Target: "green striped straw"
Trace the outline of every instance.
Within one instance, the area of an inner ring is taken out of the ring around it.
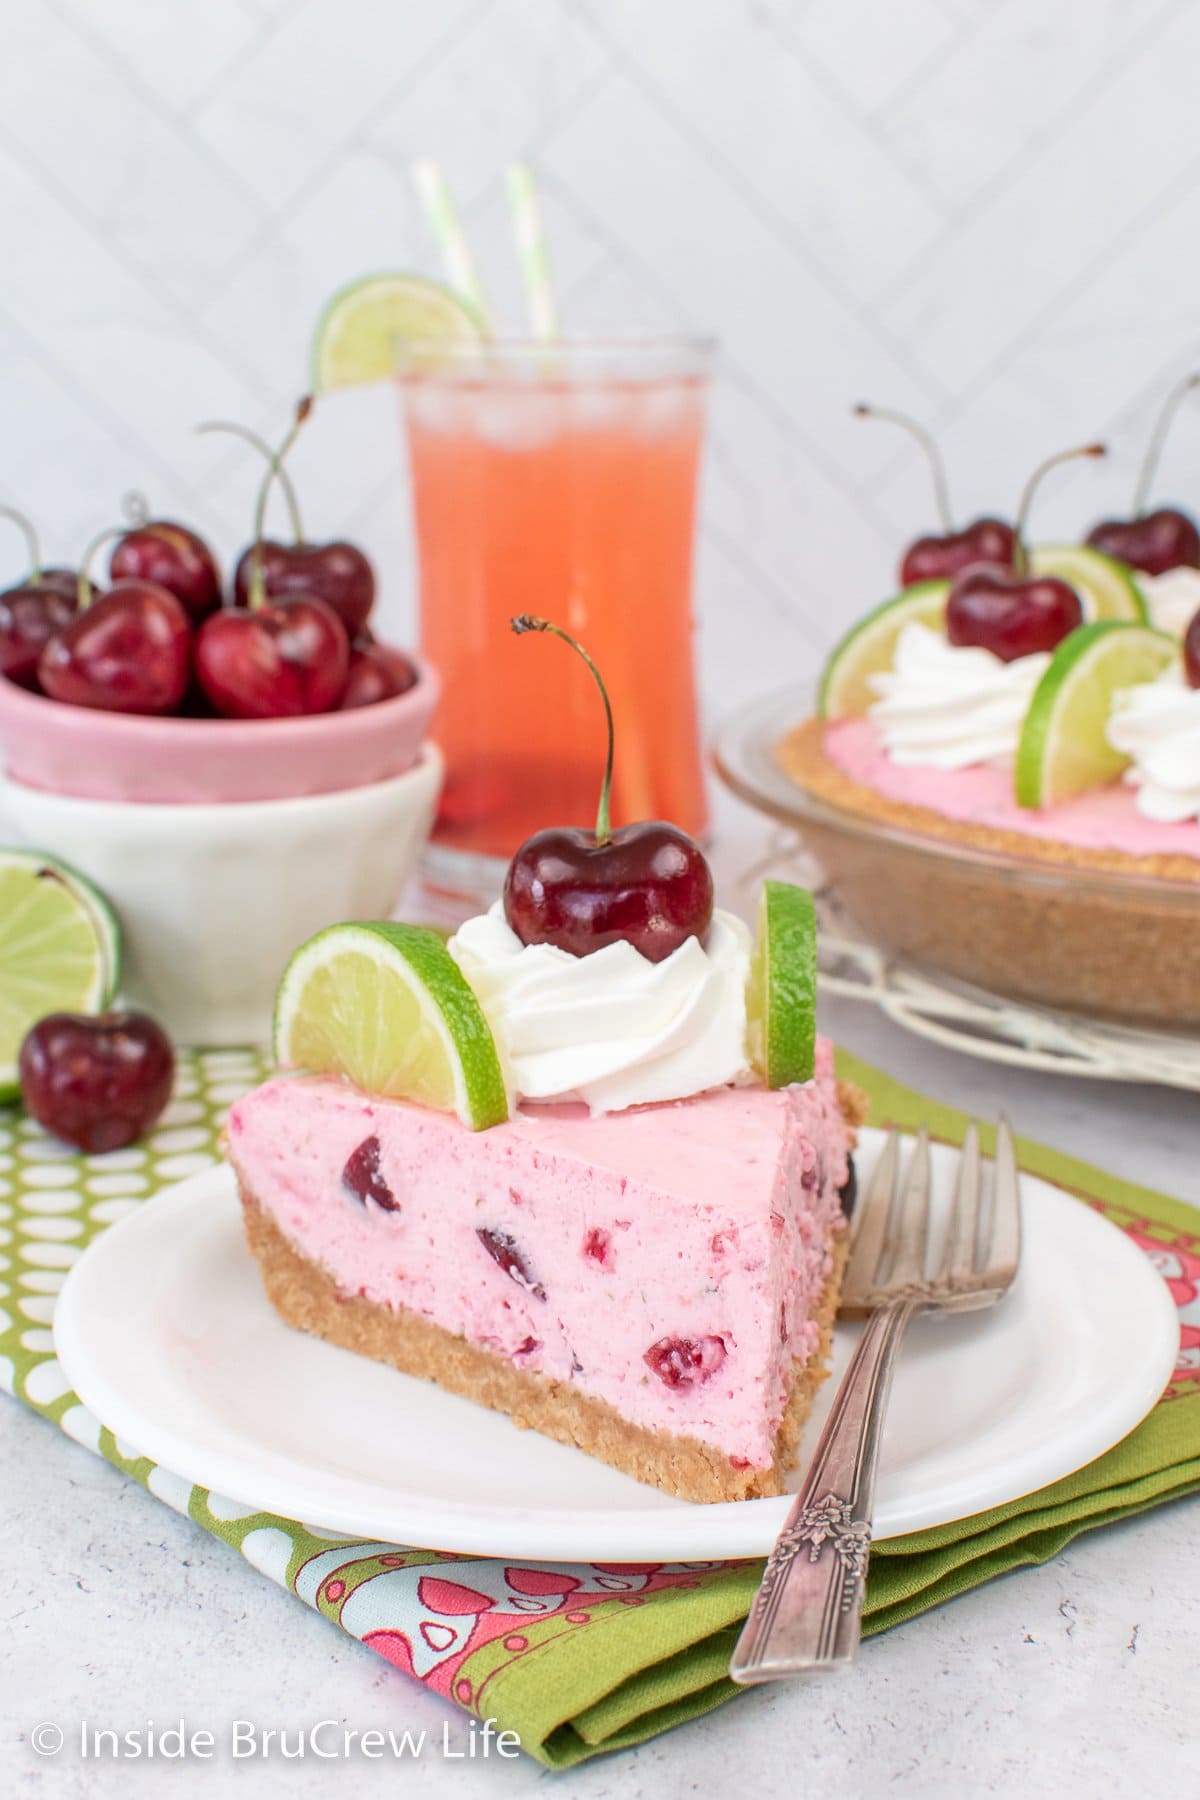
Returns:
[[[449,285],[472,305],[486,328],[488,321],[488,308],[480,277],[456,208],[447,179],[440,165],[434,159],[420,159],[411,165],[411,176],[420,202],[425,212],[439,247]]]
[[[531,169],[526,164],[511,164],[507,170],[507,183],[519,261],[525,287],[532,334],[537,341],[553,341],[558,335],[558,321],[535,181]]]

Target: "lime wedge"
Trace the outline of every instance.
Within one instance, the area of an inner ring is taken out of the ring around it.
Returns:
[[[392,378],[402,357],[404,344],[420,345],[424,360],[428,360],[430,347],[478,341],[486,335],[483,324],[468,302],[449,288],[417,275],[399,272],[377,274],[357,280],[336,292],[326,305],[316,326],[311,354],[311,382],[316,391]]]
[[[61,1011],[99,1013],[113,998],[119,969],[119,933],[115,916],[99,892],[74,871],[50,857],[24,850],[0,850],[0,1101],[13,1100],[19,1093],[17,1063],[21,1042],[32,1025],[50,1013]]]
[[[1140,623],[1149,622],[1148,610],[1133,570],[1126,564],[1086,545],[1064,544],[1034,547],[1030,552],[1030,564],[1034,574],[1058,576],[1074,588],[1080,596],[1086,620],[1129,620]]]
[[[479,1131],[508,1117],[508,1098],[495,1043],[477,999],[438,933],[422,927],[385,922],[338,924],[315,935],[296,952],[283,975],[275,1005],[274,1054],[280,1066],[345,1077],[370,1094],[402,1098],[457,1115],[468,1128]]]
[[[766,880],[761,888],[747,994],[747,1029],[751,1065],[771,1089],[808,1081],[813,1075],[816,1024],[817,928],[813,899],[810,891],[782,881]]]
[[[1116,691],[1153,680],[1167,668],[1179,652],[1174,638],[1141,624],[1106,619],[1080,627],[1060,643],[1035,691],[1022,728],[1015,763],[1015,794],[1020,806],[1042,808],[1112,781],[1129,762],[1108,743],[1106,729]]]
[[[929,581],[910,586],[869,613],[836,646],[825,666],[820,683],[817,705],[819,714],[826,719],[862,715],[877,697],[868,685],[868,677],[891,670],[896,644],[903,627],[914,620],[940,632],[944,627],[945,604],[950,585],[948,581]]]

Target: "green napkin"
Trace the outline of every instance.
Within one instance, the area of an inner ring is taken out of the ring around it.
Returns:
[[[117,1441],[71,1394],[54,1355],[49,1326],[64,1273],[91,1239],[159,1187],[213,1164],[224,1107],[262,1073],[254,1051],[184,1054],[173,1108],[144,1145],[103,1157],[76,1157],[14,1113],[0,1108],[0,1242],[15,1239],[11,1265],[0,1262],[0,1384],[181,1511],[318,1611],[449,1700],[518,1734],[525,1750],[555,1769],[641,1741],[716,1707],[739,1692],[727,1678],[728,1657],[758,1583],[761,1563],[648,1566],[506,1564],[419,1548],[367,1543],[251,1509],[186,1482]],[[949,1526],[874,1545],[864,1614],[866,1634],[886,1629],[1011,1569],[1049,1559],[1079,1533],[1197,1489],[1200,1480],[1200,1212],[1024,1140],[1021,1165],[1078,1194],[1124,1229],[1159,1265],[1181,1309],[1184,1347],[1176,1377],[1153,1413],[1122,1443],[1085,1469],[1024,1499]],[[965,1119],[844,1055],[839,1071],[868,1091],[874,1124],[927,1125],[940,1139],[959,1141]]]

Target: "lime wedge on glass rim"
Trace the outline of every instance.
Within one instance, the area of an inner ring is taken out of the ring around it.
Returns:
[[[778,880],[765,880],[760,891],[754,946],[747,989],[747,1026],[750,1061],[757,1074],[772,1089],[807,1081],[813,1076],[816,1032],[817,928],[813,899],[809,890]]]
[[[1079,544],[1033,546],[1029,553],[1030,568],[1034,574],[1055,576],[1066,581],[1079,595],[1087,622],[1102,620],[1127,620],[1139,623],[1148,623],[1148,609],[1134,572],[1128,565],[1087,545]]]
[[[395,374],[405,343],[420,347],[420,359],[427,361],[438,346],[478,342],[486,336],[484,324],[469,302],[445,285],[415,274],[388,272],[361,278],[336,292],[323,309],[315,330],[311,354],[311,382],[316,391],[390,379]]]
[[[1022,727],[1015,762],[1015,794],[1019,805],[1037,810],[1113,780],[1130,760],[1109,745],[1106,731],[1114,696],[1119,690],[1156,679],[1179,654],[1177,642],[1167,634],[1133,622],[1106,620],[1081,626],[1059,644],[1035,691]]]
[[[495,1042],[479,1003],[440,935],[426,928],[389,922],[335,924],[310,938],[291,958],[278,989],[274,1025],[274,1054],[281,1067],[343,1076],[370,1094],[405,1099],[456,1115],[472,1130],[484,1129],[508,1118],[508,1096]]]
[[[100,892],[75,871],[53,858],[33,851],[0,849],[0,1102],[15,1099],[19,1092],[17,1065],[20,1046],[29,1029],[48,1014],[61,1011],[99,1013],[111,1003],[119,977],[120,939],[116,917]]]
[[[868,684],[869,677],[892,669],[897,641],[904,626],[915,620],[938,632],[944,630],[945,605],[950,586],[949,581],[931,581],[914,584],[876,608],[852,628],[834,649],[824,667],[818,692],[817,709],[821,717],[828,719],[862,715],[877,697]]]

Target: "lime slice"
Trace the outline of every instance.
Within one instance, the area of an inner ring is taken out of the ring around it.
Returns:
[[[770,1089],[807,1081],[813,1076],[817,969],[817,924],[812,894],[807,890],[778,880],[766,880],[761,888],[747,995],[748,1040],[751,1064]]]
[[[877,697],[868,684],[868,677],[891,670],[900,631],[913,620],[940,632],[944,627],[945,604],[950,585],[948,581],[929,581],[910,586],[869,613],[839,642],[824,667],[818,694],[818,713],[827,720],[863,714]]]
[[[327,303],[317,323],[311,354],[311,381],[317,391],[366,382],[384,381],[395,375],[403,344],[420,345],[427,361],[429,346],[478,341],[486,335],[483,324],[468,302],[447,287],[417,275],[396,272],[367,276],[339,290]]]
[[[119,932],[113,913],[98,891],[74,871],[53,859],[30,851],[4,850],[0,852],[0,1102],[18,1097],[17,1060],[21,1042],[32,1025],[50,1013],[61,1011],[99,1013],[113,998],[119,966]]]
[[[1040,809],[1113,780],[1129,761],[1108,743],[1106,732],[1114,694],[1120,689],[1151,681],[1168,667],[1179,651],[1174,638],[1144,625],[1107,619],[1082,626],[1060,642],[1034,693],[1022,730],[1015,762],[1015,793],[1020,806]]]
[[[280,1066],[345,1077],[370,1094],[401,1098],[454,1114],[475,1131],[507,1119],[508,1099],[495,1043],[479,1003],[440,936],[423,927],[385,922],[339,924],[316,934],[295,953],[283,976],[275,1005],[274,1054]]]
[[[1086,620],[1128,620],[1148,624],[1148,609],[1132,569],[1126,564],[1086,545],[1066,544],[1034,547],[1030,552],[1030,564],[1034,574],[1058,576],[1076,589],[1081,599]]]

